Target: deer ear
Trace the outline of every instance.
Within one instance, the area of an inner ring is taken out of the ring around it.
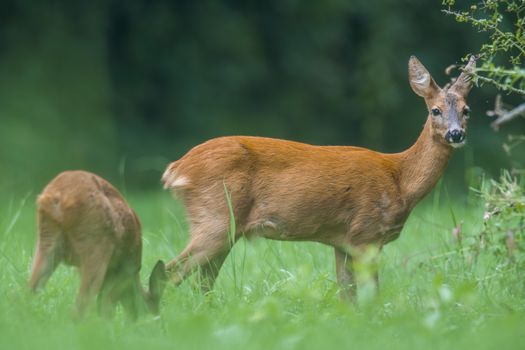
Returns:
[[[411,86],[413,90],[416,94],[425,98],[429,98],[436,95],[440,90],[439,86],[437,85],[428,71],[423,65],[415,56],[411,56],[409,60],[408,69],[409,77],[409,81]]]

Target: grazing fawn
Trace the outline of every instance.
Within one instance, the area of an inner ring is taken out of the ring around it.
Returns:
[[[86,311],[98,295],[98,312],[105,316],[113,316],[114,306],[120,302],[131,318],[135,319],[140,312],[147,310],[158,315],[160,299],[166,282],[165,268],[162,261],[158,261],[151,274],[149,281],[149,290],[144,290],[140,281],[141,256],[142,252],[141,229],[138,218],[117,190],[109,183],[97,175],[83,171],[67,171],[60,174],[47,185],[37,201],[37,213],[38,237],[29,286],[33,292],[44,286],[58,264],[62,262],[79,267],[80,279],[80,287],[76,301],[76,313],[78,317],[83,317]]]
[[[337,277],[343,298],[354,299],[356,291],[354,273],[355,264],[365,247],[374,245],[379,248],[398,237],[411,210],[437,183],[455,149],[463,145],[469,111],[466,98],[472,86],[471,74],[476,64],[473,56],[453,85],[441,89],[418,59],[412,56],[408,63],[409,82],[414,92],[424,98],[428,111],[428,118],[416,143],[404,152],[392,154],[381,153],[358,147],[336,146],[316,146],[278,139],[238,136],[215,138],[195,147],[181,158],[168,166],[162,178],[164,185],[184,202],[190,227],[190,241],[181,254],[166,265],[169,278],[177,285],[198,267],[202,273],[201,287],[205,291],[210,289],[232,245],[229,229],[230,209],[225,193],[225,188],[231,197],[231,206],[236,221],[234,238],[257,236],[278,240],[320,242],[334,247]]]

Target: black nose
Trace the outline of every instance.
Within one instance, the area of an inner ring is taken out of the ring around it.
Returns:
[[[465,138],[465,134],[464,131],[457,129],[455,129],[451,131],[450,130],[446,132],[445,139],[450,143],[458,143],[462,142]]]

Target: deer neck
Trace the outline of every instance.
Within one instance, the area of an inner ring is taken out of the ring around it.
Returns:
[[[431,127],[431,120],[427,119],[423,130],[414,145],[405,151],[398,154],[400,158],[400,188],[408,205],[411,209],[427,194],[431,191],[442,175],[453,152],[453,148],[446,145],[441,141],[433,137]]]

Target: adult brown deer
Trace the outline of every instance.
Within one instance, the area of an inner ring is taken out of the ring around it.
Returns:
[[[409,61],[409,82],[414,92],[425,99],[429,115],[417,142],[403,153],[385,154],[358,147],[336,146],[316,146],[295,142],[268,138],[236,136],[216,138],[195,147],[180,159],[170,164],[162,177],[165,187],[171,189],[185,204],[190,226],[190,241],[182,253],[166,265],[171,280],[177,284],[197,268],[201,267],[203,291],[211,288],[221,266],[231,248],[232,241],[229,237],[229,205],[226,199],[225,188],[231,196],[231,204],[236,223],[235,239],[245,236],[258,236],[279,240],[320,242],[334,247],[337,277],[345,297],[353,298],[356,290],[353,272],[352,255],[357,259],[362,248],[372,245],[380,247],[397,238],[411,210],[434,186],[442,174],[455,148],[464,145],[469,108],[465,102],[472,85],[470,75],[476,64],[473,56],[453,85],[441,89],[418,59],[412,56]]]
[[[47,185],[37,201],[38,238],[29,287],[33,291],[43,287],[57,266],[61,262],[79,267],[80,276],[80,287],[76,301],[76,314],[81,318],[98,295],[98,311],[105,316],[112,316],[116,304],[120,302],[131,317],[136,318],[139,312],[147,310],[155,314],[159,313],[159,303],[166,281],[165,268],[162,261],[158,261],[151,274],[149,282],[149,290],[144,290],[140,281],[141,256],[142,248],[140,223],[136,215],[116,189],[109,183],[97,175],[83,171],[67,171],[58,175]]]

